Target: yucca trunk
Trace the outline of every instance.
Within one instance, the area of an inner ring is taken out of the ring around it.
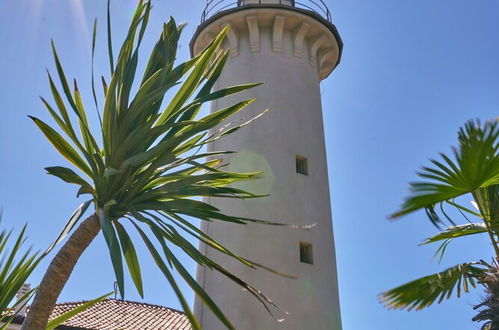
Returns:
[[[45,330],[51,313],[60,294],[71,274],[79,258],[85,250],[97,235],[101,229],[99,220],[97,215],[93,214],[82,222],[78,228],[73,233],[68,240],[58,252],[50,264],[37,290],[34,300],[30,307],[29,312],[22,326],[21,330]]]
[[[499,268],[493,266],[489,271],[487,276],[482,279],[482,284],[485,286],[487,295],[482,303],[474,307],[474,309],[481,309],[479,313],[473,318],[473,321],[480,322],[486,321],[482,329],[491,330],[499,330]]]

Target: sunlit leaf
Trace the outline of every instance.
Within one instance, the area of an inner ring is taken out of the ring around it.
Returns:
[[[394,309],[421,310],[431,305],[436,302],[440,303],[443,299],[448,299],[455,293],[458,297],[463,293],[468,293],[470,289],[476,287],[475,281],[486,274],[487,270],[472,263],[464,263],[450,268],[442,272],[431,275],[418,279],[395,288],[381,294],[379,299],[388,307]]]
[[[391,217],[396,218],[417,210],[426,208],[462,195],[473,192],[480,188],[499,184],[499,131],[498,121],[487,121],[482,127],[479,122],[469,121],[459,132],[458,136],[460,144],[454,151],[454,160],[441,153],[442,161],[432,160],[433,168],[425,167],[417,174],[425,180],[411,183],[411,193],[398,212],[394,213]]]
[[[69,311],[49,321],[46,328],[48,330],[54,329],[70,319],[71,318],[93,306],[104,300],[115,292],[111,292],[95,299],[88,301]]]

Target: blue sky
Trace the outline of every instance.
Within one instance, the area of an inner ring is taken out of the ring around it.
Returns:
[[[395,1],[326,0],[345,44],[342,64],[322,85],[330,183],[331,187],[343,325],[345,330],[479,329],[479,325],[471,323],[472,305],[479,301],[481,292],[443,303],[422,312],[390,312],[376,302],[378,293],[416,277],[432,273],[459,262],[490,258],[492,250],[482,239],[471,238],[452,244],[441,266],[432,258],[435,247],[418,247],[419,242],[436,231],[421,212],[392,223],[385,218],[397,208],[407,192],[407,182],[414,179],[416,169],[440,151],[448,152],[455,142],[457,128],[470,118],[490,119],[497,116],[499,107],[499,2],[492,0]],[[49,42],[54,37],[68,75],[76,77],[90,110],[92,105],[89,91],[91,30],[94,17],[99,17],[101,30],[95,72],[107,75],[103,34],[105,1],[89,0],[22,0],[0,2],[0,112],[0,204],[4,211],[3,226],[20,226],[27,222],[30,244],[43,250],[53,239],[79,202],[73,188],[45,174],[43,167],[65,164],[25,115],[29,114],[48,119],[37,95],[49,96],[44,67],[53,71]],[[64,301],[94,298],[113,289],[113,274],[104,241],[100,236],[82,257],[60,299]],[[155,0],[153,14],[143,49],[150,49],[159,33],[162,22],[173,16],[177,21],[189,23],[181,41],[180,60],[188,59],[188,44],[202,12],[204,0],[169,1]],[[146,301],[172,307],[179,307],[177,300],[149,259],[143,263],[146,281]],[[135,0],[113,0],[113,15],[116,46],[123,36],[135,4]],[[36,284],[42,275],[46,263],[34,273],[31,281]],[[129,284],[127,299],[141,300]],[[191,300],[193,295],[184,287]]]

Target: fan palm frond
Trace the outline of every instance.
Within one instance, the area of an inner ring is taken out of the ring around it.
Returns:
[[[431,305],[436,302],[440,303],[445,299],[449,299],[454,292],[458,297],[463,293],[468,293],[471,288],[475,288],[478,281],[487,274],[487,269],[480,264],[476,263],[463,263],[450,268],[442,272],[420,278],[385,292],[380,295],[380,301],[388,307],[394,309],[421,310]]]
[[[423,167],[418,176],[424,180],[410,184],[411,193],[402,206],[400,210],[390,216],[396,218],[412,212],[434,206],[439,203],[451,200],[462,195],[499,183],[499,131],[498,120],[486,122],[482,127],[478,121],[470,121],[458,132],[459,146],[453,149],[454,160],[442,153],[442,161],[432,160],[433,167]]]
[[[445,240],[453,239],[466,236],[484,233],[488,232],[487,231],[487,227],[482,223],[472,223],[470,224],[466,224],[455,226],[448,227],[437,234],[426,239],[421,245],[424,245],[440,241]]]

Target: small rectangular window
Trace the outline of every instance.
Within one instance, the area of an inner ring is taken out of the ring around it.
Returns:
[[[300,174],[307,175],[308,175],[308,162],[306,157],[301,156],[297,155],[296,158],[296,172]]]
[[[313,264],[313,255],[312,244],[304,242],[300,242],[300,262],[309,264]]]

